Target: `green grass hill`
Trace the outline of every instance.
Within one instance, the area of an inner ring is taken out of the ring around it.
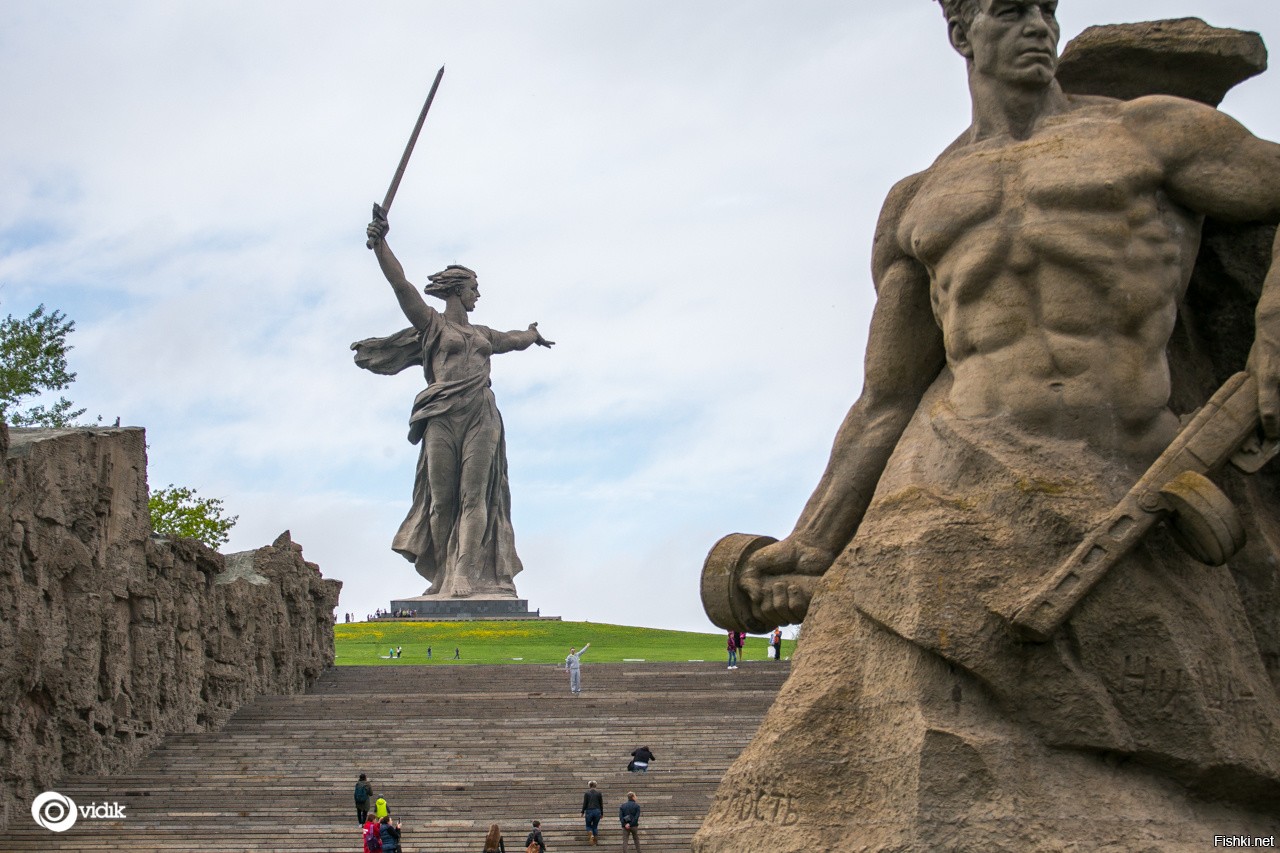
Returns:
[[[451,622],[381,621],[335,625],[336,663],[340,665],[378,665],[541,664],[562,663],[571,646],[592,645],[583,658],[584,663],[620,662],[628,659],[658,662],[680,662],[692,660],[726,661],[726,635],[663,630],[595,623],[546,620]],[[767,661],[767,637],[750,636],[745,643],[744,660]],[[783,639],[783,659],[791,657],[795,642]],[[390,647],[402,647],[401,658],[387,659]],[[460,659],[454,660],[455,648],[460,651]]]

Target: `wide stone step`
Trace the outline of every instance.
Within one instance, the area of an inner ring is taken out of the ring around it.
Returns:
[[[597,780],[607,799],[600,846],[620,844],[616,813],[628,790],[635,790],[643,807],[642,840],[647,851],[686,851],[722,775],[753,734],[788,673],[787,663],[757,662],[733,672],[711,662],[672,664],[629,663],[585,665],[583,696],[569,696],[564,671],[548,666],[341,667],[327,672],[307,695],[262,698],[240,709],[218,733],[172,736],[130,772],[116,777],[84,776],[64,781],[57,789],[80,804],[119,802],[125,806],[125,820],[80,819],[68,833],[54,834],[19,816],[0,849],[7,851],[358,851],[361,844],[351,794],[358,773],[366,772],[404,824],[407,853],[476,853],[490,822],[501,824],[511,850],[520,850],[531,819],[540,818],[551,850],[589,849],[579,813],[585,781]],[[658,758],[647,775],[625,772],[630,751],[642,744],[652,747]]]

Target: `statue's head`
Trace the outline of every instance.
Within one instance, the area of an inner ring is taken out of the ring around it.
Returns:
[[[976,14],[979,0],[938,0],[943,10],[944,15],[948,22],[959,19],[966,26],[971,23]]]
[[[1057,67],[1057,48],[1060,30],[1056,17],[1057,0],[938,0],[946,17],[951,44],[967,60],[971,73],[991,77],[1008,84],[1027,86],[1046,86],[1053,80]]]
[[[451,264],[443,270],[427,277],[430,283],[424,289],[425,294],[447,300],[451,295],[460,297],[468,311],[473,310],[479,295],[477,274],[472,270],[462,265]]]

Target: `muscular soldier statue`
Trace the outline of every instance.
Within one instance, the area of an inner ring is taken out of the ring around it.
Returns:
[[[1057,81],[1057,0],[942,0],[951,44],[967,63],[973,123],[929,168],[896,184],[885,202],[874,239],[873,278],[878,296],[866,351],[864,390],[840,427],[827,469],[790,535],[751,554],[741,576],[757,624],[805,623],[794,671],[755,739],[730,770],[694,846],[701,853],[757,848],[773,850],[1163,850],[1212,845],[1214,833],[1273,832],[1280,824],[1280,661],[1265,659],[1229,568],[1197,564],[1157,529],[1096,587],[1048,642],[1030,642],[1003,619],[1178,435],[1166,350],[1199,248],[1204,217],[1238,223],[1280,220],[1280,151],[1213,107],[1158,95],[1127,101],[1065,94]],[[1280,268],[1272,267],[1259,300],[1248,368],[1257,382],[1259,414],[1267,436],[1280,435]]]

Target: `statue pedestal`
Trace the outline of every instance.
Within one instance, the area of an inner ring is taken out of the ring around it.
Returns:
[[[430,596],[418,596],[390,601],[391,614],[407,611],[412,614],[411,618],[432,619],[440,621],[464,621],[478,619],[541,619],[540,612],[529,612],[527,600],[503,597],[445,598]]]

